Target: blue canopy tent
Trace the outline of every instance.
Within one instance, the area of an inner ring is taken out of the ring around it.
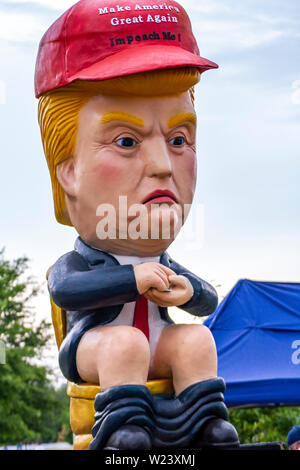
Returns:
[[[300,405],[300,283],[260,282],[245,280],[240,280],[220,304],[214,314],[209,317],[204,323],[211,331],[215,339],[218,353],[218,374],[225,379],[226,385],[225,401],[228,407],[240,406]]]

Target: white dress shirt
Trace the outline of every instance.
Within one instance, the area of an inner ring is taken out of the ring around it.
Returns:
[[[148,312],[149,334],[149,341],[151,356],[152,357],[161,333],[164,328],[169,324],[161,318],[158,306],[152,302],[148,300]],[[133,324],[135,306],[135,302],[125,303],[120,313],[116,319],[109,323],[109,325],[125,325],[132,326]],[[132,264],[134,267],[139,264],[149,262],[155,262],[159,263],[160,257],[144,257],[120,255],[109,253],[122,265]]]

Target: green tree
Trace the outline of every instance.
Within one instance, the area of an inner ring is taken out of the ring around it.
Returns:
[[[242,443],[275,442],[280,441],[286,443],[287,434],[293,426],[300,423],[300,407],[269,407],[242,409],[234,409],[230,410],[230,421],[236,428]]]
[[[66,416],[68,408],[67,399],[62,400],[62,392],[55,390],[50,381],[50,369],[41,365],[42,355],[52,335],[49,324],[44,320],[37,322],[30,302],[35,295],[39,292],[39,288],[31,277],[25,275],[28,268],[28,259],[23,257],[13,261],[4,260],[4,250],[0,250],[0,341],[5,344],[6,360],[5,364],[0,365],[0,443],[15,443],[27,440],[33,440],[56,441],[57,435],[61,430],[64,419],[68,423]]]
[[[55,442],[62,440],[71,443],[73,442],[73,435],[70,426],[69,409],[70,403],[70,399],[67,395],[66,390],[66,384],[57,390],[50,386],[47,391],[48,392],[47,399],[47,408],[43,410],[42,417],[41,437],[39,438],[44,442]]]

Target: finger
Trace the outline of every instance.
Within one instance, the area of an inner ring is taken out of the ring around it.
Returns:
[[[168,282],[169,282],[168,278],[168,274],[162,270],[158,267],[153,271],[158,274],[164,279]]]
[[[151,294],[150,296],[149,291],[147,291],[147,292],[143,294],[146,299],[152,301]]]
[[[151,293],[149,294],[154,301],[157,302],[165,302],[169,304],[172,303],[173,298],[172,293],[173,292],[165,292],[159,291],[155,289],[151,289]]]
[[[157,277],[159,277],[163,284],[163,288],[158,289],[163,291],[169,289],[170,284],[169,281],[168,276],[164,273],[159,270],[155,271],[155,273]],[[152,287],[157,287],[157,285],[156,285]]]
[[[144,295],[146,299],[152,302],[155,302],[155,300],[152,293],[153,289],[149,289]]]
[[[155,289],[149,289],[145,295],[144,293],[145,298],[149,301],[155,304],[160,306],[160,302],[153,294],[153,290]]]
[[[168,307],[175,306],[183,304],[177,294],[169,293],[165,293],[158,291],[155,289],[151,289],[147,291],[147,294],[144,294],[147,299],[148,300],[152,302],[161,307]]]
[[[156,274],[156,279],[153,280],[153,283],[151,287],[163,292],[169,288],[169,283],[168,279],[165,279],[158,274]]]
[[[185,286],[187,278],[181,275],[173,275],[169,276],[169,281],[172,285],[177,286]]]
[[[176,273],[171,269],[161,264],[159,264],[160,269],[168,275],[176,275]]]

